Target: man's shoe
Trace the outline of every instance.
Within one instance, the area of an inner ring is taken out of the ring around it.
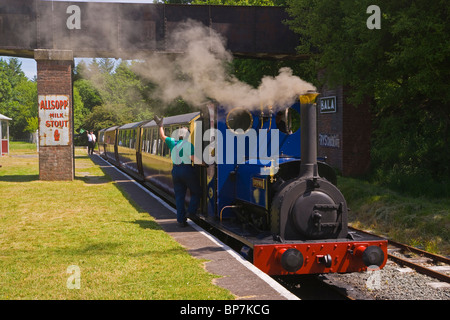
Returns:
[[[178,222],[178,226],[179,228],[183,228],[187,227],[187,222],[185,221],[183,222]]]

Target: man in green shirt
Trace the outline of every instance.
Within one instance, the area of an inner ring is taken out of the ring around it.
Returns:
[[[165,135],[163,127],[163,120],[155,116],[154,118],[159,127],[159,133],[161,138],[167,145],[171,152],[171,158],[173,163],[172,176],[176,201],[177,217],[177,221],[180,227],[184,227],[187,225],[186,220],[185,197],[188,188],[190,191],[190,201],[187,212],[188,212],[188,216],[194,216],[200,203],[201,191],[198,169],[191,164],[194,162],[194,146],[188,141],[185,139],[189,136],[189,132],[187,128],[183,128],[176,130],[177,132],[178,140]]]

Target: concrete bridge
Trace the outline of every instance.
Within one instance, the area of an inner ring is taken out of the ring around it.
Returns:
[[[0,55],[9,55],[33,58],[35,49],[62,50],[71,50],[74,57],[109,57],[132,58],[137,55],[152,52],[170,52],[174,51],[167,39],[169,34],[182,22],[188,19],[199,21],[223,35],[227,40],[227,47],[235,56],[277,59],[297,59],[302,57],[297,54],[295,48],[298,44],[298,36],[290,30],[284,22],[288,17],[284,7],[253,7],[231,6],[149,4],[128,3],[82,2],[38,0],[1,0],[0,5]]]
[[[248,7],[179,5],[97,2],[34,0],[0,0],[0,55],[34,58],[37,62],[37,78],[39,113],[39,167],[41,180],[74,180],[73,135],[73,108],[72,75],[73,59],[77,57],[109,57],[129,59],[140,57],[154,52],[167,53],[179,53],[168,40],[171,31],[188,19],[198,21],[222,35],[227,41],[227,49],[238,57],[247,57],[273,59],[302,59],[295,51],[299,38],[282,22],[289,17],[282,7]]]

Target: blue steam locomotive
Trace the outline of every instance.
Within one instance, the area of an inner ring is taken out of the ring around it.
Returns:
[[[203,189],[198,218],[241,242],[248,251],[248,258],[261,270],[271,275],[352,272],[384,267],[387,259],[387,241],[379,237],[349,231],[347,227],[347,202],[336,185],[335,171],[317,156],[316,107],[315,101],[317,94],[309,93],[300,96],[298,102],[286,109],[278,109],[268,106],[251,109],[238,107],[231,108],[212,102],[206,104],[196,112],[164,118],[164,132],[167,137],[182,127],[190,129],[189,141],[193,144],[196,158],[202,160],[191,165],[198,167],[198,178]],[[175,203],[171,172],[173,164],[166,144],[160,139],[156,122],[152,120],[127,124],[104,129],[99,131],[99,154],[131,175],[168,201]]]

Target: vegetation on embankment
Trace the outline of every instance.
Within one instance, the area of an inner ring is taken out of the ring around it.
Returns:
[[[359,179],[339,177],[338,185],[345,197],[351,210],[349,214],[349,223],[355,227],[371,231],[378,234],[382,234],[391,239],[421,248],[425,250],[445,255],[450,255],[450,198],[415,197],[399,193],[378,185]]]

